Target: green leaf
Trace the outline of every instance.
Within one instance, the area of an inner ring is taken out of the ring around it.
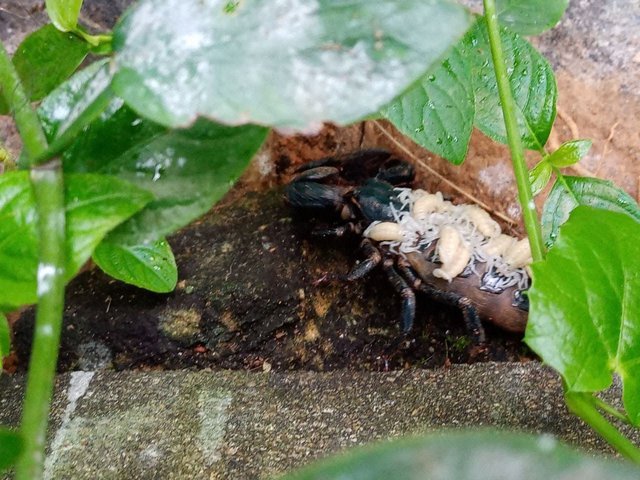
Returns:
[[[640,241],[640,223],[625,214],[581,206],[576,208],[561,229],[557,240],[544,261],[532,264],[533,284],[529,291],[530,311],[525,341],[543,360],[561,374],[569,391],[582,392],[594,392],[604,390],[612,384],[612,371],[620,376],[623,386],[623,399],[626,412],[634,425],[640,425]]]
[[[0,472],[15,464],[23,449],[23,440],[19,433],[9,429],[0,427]]]
[[[611,211],[625,213],[640,223],[640,208],[632,197],[609,181],[588,177],[562,176],[555,184],[544,205],[541,222],[544,241],[548,248],[554,243],[560,227],[569,217],[570,212],[578,205],[584,205]]]
[[[37,242],[36,231],[36,218],[35,203],[27,172],[14,172],[5,172],[0,178],[0,305],[7,307],[15,307],[34,302],[36,298]]]
[[[110,87],[111,77],[106,59],[95,63],[75,75],[51,93],[42,103],[38,110],[38,114],[49,143],[47,150],[36,161],[41,162],[57,156],[71,144],[83,136],[88,124],[104,113],[105,109],[112,103],[113,93]]]
[[[266,137],[267,130],[257,126],[228,127],[201,120],[188,130],[162,131],[158,126],[139,119],[125,105],[116,110],[109,110],[114,114],[91,125],[85,137],[65,155],[65,170],[70,171],[81,171],[87,169],[116,176],[152,192],[156,198],[146,208],[119,227],[109,235],[109,241],[121,244],[134,245],[151,243],[187,224],[209,210],[213,204],[224,195],[244,170]],[[123,139],[123,144],[128,146],[125,152],[121,146],[110,149],[118,139],[111,136],[126,130],[126,126],[132,129],[129,139]],[[83,162],[87,158],[94,158],[92,162]]]
[[[570,0],[496,0],[496,6],[499,22],[515,32],[524,35],[537,35],[555,26],[561,20]]]
[[[65,33],[58,30],[49,23],[32,33],[21,43],[12,59],[14,65],[29,99],[35,101],[41,99],[71,75],[85,58],[89,50],[89,46],[73,34]],[[0,115],[9,113],[5,98],[0,94]]]
[[[557,168],[563,168],[574,164],[580,161],[588,152],[591,147],[592,143],[590,140],[573,140],[563,144],[555,151],[546,157],[547,162]]]
[[[103,113],[113,98],[113,93],[110,87],[111,79],[107,59],[96,62],[75,74],[71,78],[55,89],[42,101],[37,112],[49,145],[42,158],[34,159],[41,162],[59,154],[78,138],[83,138],[85,127]],[[20,168],[25,168],[28,164],[24,151],[17,161]]]
[[[117,230],[118,239],[112,236],[110,241],[120,244],[132,245],[152,243],[183,226],[204,213],[226,192],[242,172],[266,137],[267,129],[255,126],[227,127],[202,119],[188,129],[172,131],[152,122],[142,119],[118,98],[113,98],[98,118],[94,116],[92,122],[84,127],[82,132],[63,153],[64,172],[94,172],[117,176],[154,193],[156,197],[141,213]],[[61,112],[71,112],[74,117],[87,103],[85,96],[95,96],[95,92],[108,83],[106,67],[103,63],[89,72],[80,72],[49,96],[44,106],[38,112],[50,143],[54,143],[58,134],[70,122]]]
[[[50,19],[55,26],[60,30],[64,32],[72,31],[76,29],[78,19],[82,5],[82,0],[46,0],[46,8]]]
[[[147,191],[125,181],[108,175],[88,174],[65,175],[66,184],[65,189],[66,202],[68,251],[66,270],[66,276],[69,280],[91,256],[95,248],[112,229],[139,211],[153,199],[153,195]]]
[[[444,480],[484,480],[493,478],[530,479],[591,478],[625,480],[637,479],[640,472],[639,467],[623,462],[596,458],[573,450],[547,435],[537,436],[484,430],[476,432],[460,432],[430,435],[411,439],[403,439],[350,450],[345,454],[324,460],[304,469],[284,476],[281,480]]]
[[[153,198],[151,194],[117,178],[92,174],[65,175],[65,182],[67,254],[66,276],[69,280],[91,255],[94,249],[109,231],[138,211]],[[36,302],[37,239],[36,230],[36,207],[27,171],[13,171],[0,176],[0,306],[15,307]]]
[[[48,140],[50,144],[66,135],[75,133],[96,117],[105,106],[100,103],[98,112],[92,111],[92,106],[96,104],[96,100],[109,95],[109,89],[111,81],[107,59],[94,63],[77,73],[57,88],[43,100],[38,110],[39,117]]]
[[[85,58],[89,50],[89,45],[73,34],[61,32],[52,25],[48,24],[28,36],[19,46],[12,60],[21,79],[28,95],[31,100],[40,100],[65,80],[75,71]]]
[[[446,0],[409,0],[399,3],[394,0],[354,0],[347,2],[305,2],[286,0],[277,2],[243,1],[232,11],[216,0],[141,0],[122,18],[114,33],[113,43],[117,73],[113,83],[117,93],[139,113],[159,123],[170,126],[186,126],[200,115],[228,124],[254,123],[290,129],[316,130],[324,120],[342,124],[355,121],[385,105],[422,75],[468,28],[472,20],[466,9]]]
[[[555,78],[549,64],[536,49],[524,39],[505,28],[500,28],[500,36],[503,47],[506,67],[516,107],[516,117],[521,138],[526,148],[541,151],[546,142],[555,118],[557,93]],[[507,144],[506,132],[498,93],[485,19],[481,17],[475,26],[463,40],[467,61],[471,62],[472,76],[474,84],[476,113],[475,126],[492,139]]]
[[[403,133],[422,146],[455,164],[460,164],[464,161],[472,131],[475,109],[470,67],[461,54],[459,48],[453,48],[443,62],[433,68],[409,89],[383,110],[382,114],[388,119]]]
[[[534,168],[530,170],[529,175],[529,179],[531,183],[532,192],[534,196],[539,194],[547,185],[550,179],[553,170],[550,164],[544,159],[537,164]]]
[[[150,203],[146,208],[116,229],[109,236],[110,241],[132,245],[152,242],[179,229],[203,214],[228,191],[243,171],[266,137],[267,129],[251,125],[239,127],[227,127],[204,120],[199,120],[188,130],[170,131],[145,144],[139,144],[104,166],[99,170],[127,180],[154,193],[156,200]]]
[[[177,268],[173,254],[167,240],[163,239],[152,244],[146,245],[124,245],[103,241],[94,251],[93,260],[103,271],[114,278],[151,291],[162,293],[172,291],[175,287],[177,280]]]
[[[0,313],[0,373],[2,369],[3,358],[9,354],[10,350],[10,331],[8,321],[6,317],[3,313]]]
[[[144,151],[146,146],[172,133],[164,127],[149,121],[141,119],[138,115],[125,105],[121,99],[115,98],[107,107],[103,115],[91,122],[62,155],[65,172],[117,172],[109,166],[123,157],[129,158],[131,163],[135,165],[134,159],[138,151]]]

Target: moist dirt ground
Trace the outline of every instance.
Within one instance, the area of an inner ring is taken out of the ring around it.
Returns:
[[[329,126],[313,137],[289,137],[273,134],[239,183],[207,216],[169,238],[180,270],[177,290],[167,295],[152,294],[110,279],[89,265],[68,287],[59,370],[109,368],[119,369],[226,368],[255,370],[294,369],[329,370],[343,368],[375,370],[441,366],[453,362],[496,360],[529,360],[533,357],[517,336],[487,326],[488,345],[480,351],[469,343],[459,311],[419,295],[416,324],[410,335],[402,335],[399,319],[400,300],[379,271],[363,281],[346,284],[338,282],[318,283],[326,274],[346,272],[359,258],[357,239],[319,241],[309,235],[309,223],[295,221],[282,200],[282,188],[300,163],[361,148],[380,147],[390,149],[416,164],[419,186],[432,191],[440,190],[460,202],[476,201],[493,213],[508,233],[522,234],[508,150],[474,131],[465,164],[458,168],[410,143],[385,122],[372,121],[344,128]],[[598,2],[585,0],[572,2],[559,26],[533,40],[555,69],[558,86],[558,117],[547,146],[551,149],[572,138],[591,138],[594,146],[584,160],[569,174],[594,175],[614,181],[636,199],[640,182],[640,136],[636,121],[640,116],[640,40],[638,22],[640,7],[637,1]],[[0,37],[13,52],[22,38],[46,21],[43,0],[16,2],[0,0]],[[110,28],[129,1],[86,0],[81,20],[93,30]],[[28,309],[13,316],[15,351],[7,365],[10,370],[25,370],[33,322],[33,311]],[[21,145],[11,121],[0,118],[1,141],[16,155]],[[537,159],[533,154],[529,159],[531,167]]]
[[[59,366],[60,370],[108,368],[129,369],[221,368],[259,370],[309,369],[318,371],[340,369],[388,370],[409,367],[433,367],[470,361],[530,359],[530,355],[518,337],[487,326],[488,342],[482,349],[471,344],[459,311],[418,294],[417,322],[409,335],[401,333],[399,297],[379,270],[364,280],[347,284],[340,281],[318,282],[328,275],[346,273],[359,258],[359,238],[320,240],[310,235],[310,222],[293,217],[283,200],[281,187],[249,193],[240,185],[227,199],[204,218],[170,238],[178,265],[180,279],[176,291],[166,295],[154,294],[113,280],[91,266],[68,286]],[[27,362],[34,317],[32,308],[22,313],[14,325],[18,369],[23,369]]]

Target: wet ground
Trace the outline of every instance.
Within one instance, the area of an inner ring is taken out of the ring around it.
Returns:
[[[469,361],[529,359],[529,355],[517,336],[488,327],[489,344],[481,351],[471,344],[459,311],[419,295],[416,325],[408,336],[401,331],[399,297],[379,271],[361,282],[345,283],[339,281],[317,284],[326,274],[345,274],[358,258],[358,238],[320,240],[310,236],[309,222],[292,220],[290,211],[284,204],[281,190],[276,188],[265,192],[254,192],[221,205],[203,219],[170,238],[177,260],[180,280],[176,291],[167,295],[153,294],[111,279],[96,269],[81,273],[68,287],[59,370],[110,368],[218,368],[260,370],[288,370],[292,369],[331,370],[344,368],[382,371],[413,366],[428,368]],[[26,365],[33,320],[33,310],[27,310],[15,325],[15,341],[20,367]]]

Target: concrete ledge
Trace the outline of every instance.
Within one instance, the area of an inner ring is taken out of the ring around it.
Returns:
[[[181,478],[264,479],[306,464],[316,458],[357,445],[386,438],[441,429],[485,426],[553,434],[565,441],[593,450],[608,451],[606,445],[577,419],[567,413],[563,403],[560,381],[553,372],[534,363],[526,364],[486,364],[464,365],[434,371],[412,370],[389,373],[334,372],[330,373],[299,372],[295,373],[195,372],[77,372],[60,376],[58,380],[49,443],[47,478],[63,479],[126,478],[130,479]],[[2,377],[0,381],[0,424],[15,424],[18,420],[23,377]]]

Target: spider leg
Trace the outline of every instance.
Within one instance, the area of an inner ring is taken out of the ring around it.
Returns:
[[[394,260],[391,258],[386,258],[383,263],[383,269],[386,274],[389,281],[402,298],[402,303],[401,316],[404,333],[408,333],[411,329],[413,325],[415,317],[416,303],[415,294],[412,288],[407,283],[394,267]]]
[[[398,267],[404,277],[412,284],[413,288],[422,292],[428,295],[435,300],[458,307],[462,312],[466,328],[476,345],[480,345],[486,342],[486,335],[478,314],[477,310],[472,304],[470,299],[464,296],[451,292],[443,291],[425,283],[417,276],[404,260],[400,259],[398,262]]]
[[[477,310],[472,304],[470,299],[466,297],[453,294],[451,295],[456,298],[455,303],[462,311],[466,327],[476,345],[480,345],[486,343],[486,335],[478,314]]]
[[[382,260],[382,256],[379,250],[372,244],[370,240],[365,238],[361,243],[360,247],[367,258],[352,268],[352,269],[343,279],[347,281],[354,281],[363,278],[375,268]]]

